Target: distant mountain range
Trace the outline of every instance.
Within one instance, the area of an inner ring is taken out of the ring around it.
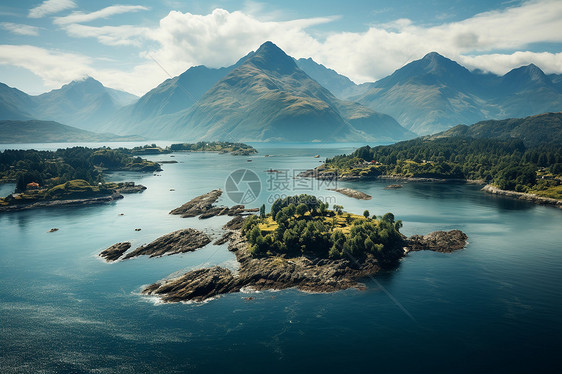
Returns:
[[[143,110],[147,115],[143,120],[133,117],[128,121],[122,120],[108,124],[112,131],[122,134],[132,131],[148,137],[161,137],[185,140],[210,140],[214,139],[244,141],[326,141],[393,140],[411,138],[415,135],[402,127],[390,116],[375,112],[359,104],[340,100],[301,70],[293,59],[271,42],[266,42],[254,53],[248,55],[232,67],[224,69],[199,68],[201,74],[207,77],[225,75],[213,85],[210,79],[199,80],[197,85],[182,87],[182,75],[175,80],[170,80],[143,96],[133,107],[133,111]],[[174,113],[166,108],[178,109],[182,101],[187,108]],[[204,85],[212,85],[205,93]],[[190,76],[192,68],[183,74]]]
[[[216,69],[203,66],[192,67],[180,75],[166,80],[140,98],[121,91],[108,88],[92,78],[72,82],[60,88],[38,96],[31,96],[0,83],[0,119],[19,120],[37,119],[55,121],[90,131],[117,133],[123,135],[136,134],[154,139],[258,141],[394,141],[442,131],[459,124],[469,124],[484,120],[520,117],[562,110],[562,74],[545,75],[536,65],[520,67],[502,76],[476,71],[472,72],[457,63],[434,52],[399,69],[389,76],[374,83],[356,84],[346,77],[310,59],[292,59],[272,43],[267,41],[257,51],[249,53],[232,66]]]
[[[114,134],[101,134],[79,129],[52,121],[26,120],[28,121],[10,120],[0,120],[0,143],[40,143],[63,142],[88,142],[111,141],[140,141],[145,139],[138,136],[118,136]]]
[[[54,121],[82,129],[97,131],[101,123],[111,120],[118,109],[139,99],[137,97],[126,92],[105,87],[98,81],[90,77],[78,81],[74,81],[55,90],[36,96],[27,95],[23,92],[0,83],[0,120],[19,120],[34,119]]]

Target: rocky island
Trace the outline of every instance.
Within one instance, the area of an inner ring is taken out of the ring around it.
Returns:
[[[458,230],[437,232],[423,236],[406,237],[399,232],[403,222],[395,219],[391,212],[379,217],[361,216],[343,212],[340,208],[335,211],[329,210],[327,205],[310,195],[299,195],[276,200],[268,214],[241,216],[239,212],[224,228],[226,232],[217,244],[229,242],[228,249],[234,253],[239,264],[237,273],[218,266],[191,271],[181,276],[156,282],[142,290],[143,294],[157,296],[167,302],[190,301],[200,301],[249,288],[257,290],[296,288],[307,292],[332,292],[353,287],[364,288],[361,279],[373,275],[382,270],[398,266],[399,260],[410,251],[425,250],[449,252],[463,248],[467,242],[467,235]],[[208,244],[211,240],[205,234],[192,229],[185,229],[163,236],[152,243],[138,248],[124,257],[125,259],[138,255],[157,256],[191,251]],[[219,189],[192,200],[171,213],[178,214],[212,211]],[[127,243],[118,243],[99,254],[109,260],[121,257],[127,249]]]

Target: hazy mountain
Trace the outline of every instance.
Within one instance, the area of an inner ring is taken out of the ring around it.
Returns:
[[[349,95],[350,92],[354,92],[354,90],[357,86],[355,83],[345,76],[339,74],[335,71],[315,62],[311,57],[306,59],[302,58],[301,59],[295,60],[298,67],[306,73],[310,77],[315,80],[321,85],[326,88],[335,96],[341,99]]]
[[[391,75],[372,84],[368,91],[355,99],[361,103],[377,111],[384,111],[394,117],[407,128],[420,134],[426,134],[445,129],[460,123],[472,123],[486,117],[488,113],[482,110],[483,100],[477,96],[475,92],[477,88],[473,74],[469,71],[455,62],[435,53],[430,53],[422,59],[413,62],[396,71]]]
[[[30,96],[23,92],[15,88],[10,87],[0,82],[0,119],[17,120],[34,118],[31,113],[34,109],[35,105]]]
[[[509,117],[520,117],[562,109],[562,90],[534,64],[513,70],[502,77],[492,74],[484,74],[480,72],[471,72],[457,63],[434,52],[421,59],[408,64],[391,75],[372,84],[365,93],[353,98],[361,103],[375,110],[382,111],[395,117],[405,127],[419,134],[435,133],[459,124],[473,123],[485,119],[499,119]]]
[[[405,138],[413,136],[389,116],[376,113],[369,109],[358,104],[340,101],[329,91],[311,78],[296,65],[295,61],[271,42],[267,42],[216,84],[195,104],[189,109],[172,116],[163,116],[151,122],[158,125],[151,128],[150,136],[173,136],[177,138],[192,140],[199,139],[210,139],[254,141],[320,141],[377,139],[384,140]],[[351,123],[357,123],[360,129],[354,127]]]
[[[134,95],[130,93],[123,91],[107,87],[105,87],[105,88],[113,100],[116,105],[121,106],[125,106],[134,104],[139,98],[139,96]]]
[[[441,133],[431,136],[431,138],[452,137],[463,137],[480,138],[521,139],[528,146],[532,146],[551,143],[556,144],[562,144],[562,112],[556,113],[548,113],[522,118],[515,118],[503,120],[491,120],[478,122],[470,126],[460,125],[454,127]]]
[[[0,143],[35,143],[58,142],[83,142],[106,141],[134,141],[143,140],[145,139],[137,136],[119,136],[107,133],[101,134],[75,128],[51,121],[27,120],[29,121],[2,120],[0,123]]]
[[[34,114],[37,119],[61,122],[65,124],[84,129],[94,130],[102,123],[109,120],[119,107],[105,87],[98,81],[89,77],[87,79],[72,82],[52,91],[34,97],[37,107]]]
[[[23,92],[0,83],[0,120],[22,120],[31,119],[55,121],[83,129],[96,130],[105,122],[112,118],[118,109],[126,103],[137,101],[137,97],[126,92],[104,87],[100,82],[90,77],[81,80],[72,82],[52,91],[36,96],[30,96]]]

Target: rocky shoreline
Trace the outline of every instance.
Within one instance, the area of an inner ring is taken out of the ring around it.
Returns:
[[[373,275],[386,268],[396,266],[398,260],[411,251],[427,250],[448,253],[464,248],[467,243],[467,235],[458,230],[453,230],[448,232],[439,231],[423,236],[414,236],[405,240],[406,247],[396,253],[394,258],[387,263],[382,263],[370,255],[362,259],[332,259],[303,256],[297,257],[271,256],[254,258],[250,254],[246,240],[241,236],[239,231],[232,232],[228,249],[234,253],[239,264],[239,271],[235,273],[228,269],[217,266],[194,270],[177,277],[160,281],[145,288],[141,293],[160,297],[165,302],[194,301],[199,302],[225,294],[239,292],[243,289],[264,290],[278,290],[293,288],[308,292],[332,292],[352,288],[364,289],[365,285],[359,280]]]
[[[562,200],[558,200],[553,198],[542,197],[534,194],[503,190],[488,184],[481,189],[484,191],[491,194],[511,197],[517,199],[529,201],[537,204],[553,206],[562,209]]]
[[[111,195],[91,198],[78,199],[39,201],[31,203],[26,203],[11,205],[4,206],[0,206],[0,212],[10,212],[31,209],[47,207],[70,206],[77,206],[99,204],[111,202],[123,198],[122,194],[116,192]]]

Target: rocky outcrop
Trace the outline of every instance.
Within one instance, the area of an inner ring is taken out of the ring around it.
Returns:
[[[205,213],[209,211],[220,197],[222,195],[222,191],[219,189],[217,189],[197,197],[193,199],[179,207],[170,211],[170,214],[176,215],[180,215],[184,218],[189,217],[194,217]]]
[[[332,260],[331,259],[302,256],[298,257],[272,256],[255,258],[250,255],[246,240],[236,231],[230,235],[229,251],[234,252],[240,265],[237,274],[220,267],[215,267],[191,271],[179,277],[158,282],[144,289],[143,294],[160,296],[165,302],[187,301],[185,300],[202,301],[220,295],[239,291],[247,287],[257,290],[296,288],[303,291],[314,292],[331,292],[354,287],[359,288],[366,287],[358,280],[375,274],[385,266],[372,256],[357,260],[353,258]],[[449,252],[462,248],[466,245],[467,235],[458,230],[447,232],[440,231],[423,236],[414,236],[405,243],[411,246],[397,256],[402,257],[408,250],[420,250],[424,249],[443,252]]]
[[[107,196],[79,199],[53,200],[47,200],[39,201],[31,203],[25,203],[2,206],[0,206],[0,212],[20,211],[23,210],[31,209],[48,207],[67,206],[77,206],[86,205],[101,204],[111,202],[115,200],[121,199],[124,197],[118,193],[114,193]]]
[[[183,218],[199,216],[200,219],[204,219],[222,215],[227,215],[232,216],[244,214],[251,212],[256,212],[260,210],[256,208],[247,209],[242,205],[236,205],[232,207],[218,206],[214,205],[222,194],[222,190],[218,189],[197,197],[170,212],[170,214],[179,215]]]
[[[347,196],[350,197],[362,200],[369,200],[373,197],[363,192],[359,191],[349,188],[336,188],[334,189],[328,189],[328,190],[337,192]]]
[[[506,196],[518,199],[529,201],[537,204],[550,205],[562,209],[562,200],[552,198],[542,197],[534,194],[503,190],[490,185],[486,185],[481,190],[492,194]]]
[[[129,194],[142,192],[148,188],[144,185],[136,184],[133,182],[122,182],[118,184],[118,188],[115,190],[119,193],[124,194]]]
[[[443,231],[436,231],[423,236],[419,235],[414,235],[407,239],[407,250],[412,251],[429,250],[437,252],[442,252],[449,253],[463,248],[467,245],[468,236],[463,232],[459,230],[452,230],[447,232]]]
[[[211,238],[203,232],[190,228],[187,229],[179,230],[162,236],[150,243],[142,246],[127,254],[123,259],[129,259],[137,256],[146,255],[152,257],[195,251],[195,250],[203,247],[211,242]]]
[[[228,222],[223,226],[223,229],[228,230],[237,230],[241,229],[246,218],[247,217],[241,216],[236,216]]]
[[[131,246],[131,242],[120,242],[122,243],[117,243],[111,246],[100,253],[99,256],[105,259],[106,261],[111,262],[118,260]]]

